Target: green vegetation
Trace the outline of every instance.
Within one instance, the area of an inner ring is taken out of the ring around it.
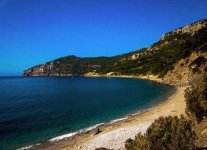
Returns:
[[[192,129],[192,125],[190,121],[183,116],[182,115],[179,117],[175,116],[175,117],[170,116],[168,117],[161,117],[158,119],[153,123],[151,125],[147,130],[145,134],[143,135],[140,133],[136,136],[134,140],[130,139],[128,139],[125,143],[125,148],[128,150],[161,150],[159,149],[168,150],[182,150],[191,149],[195,147],[195,143],[196,137],[195,133]]]
[[[207,62],[206,64],[207,60],[206,58],[202,56],[198,56],[196,59],[189,64],[189,68],[192,68],[192,71],[195,75],[195,73],[200,74],[202,73],[201,68],[203,68],[207,67]],[[201,67],[201,66],[205,66],[206,67]],[[204,72],[207,72],[207,71],[204,70]]]
[[[202,56],[200,56],[196,58],[190,65],[190,66],[195,65],[197,66],[195,67],[200,67],[201,65],[206,63],[207,61],[207,59]]]
[[[198,123],[204,120],[207,116],[207,76],[201,75],[207,73],[207,61],[206,57],[207,47],[207,26],[206,26],[195,32],[183,32],[180,30],[177,32],[169,32],[162,39],[155,43],[149,48],[145,48],[125,54],[111,57],[94,57],[82,58],[74,56],[73,55],[57,59],[51,62],[46,63],[46,65],[41,65],[31,68],[23,74],[26,75],[56,75],[60,74],[71,75],[83,75],[89,72],[93,72],[100,75],[104,75],[112,71],[114,75],[149,75],[147,74],[159,75],[159,77],[163,77],[174,68],[176,63],[181,59],[185,59],[184,63],[180,64],[181,69],[184,65],[188,64],[189,76],[192,72],[195,77],[191,80],[190,85],[185,92],[186,103],[187,105],[186,111],[190,118],[194,118]],[[195,143],[196,137],[195,133],[192,129],[192,125],[190,121],[183,116],[177,117],[170,117],[161,117],[154,122],[147,130],[147,132],[143,135],[140,133],[136,136],[134,140],[128,139],[125,144],[126,150],[157,150],[161,149],[166,150],[180,150],[191,149],[195,147]],[[192,61],[192,57],[188,57],[194,52],[199,55]],[[205,126],[200,133],[202,136],[207,134]],[[204,23],[207,24],[207,19],[199,21],[200,24]],[[197,22],[190,25],[191,26],[199,22]],[[203,137],[198,140],[202,141]],[[39,71],[38,67],[42,68]]]
[[[201,75],[193,78],[190,84],[190,87],[187,88],[185,92],[186,103],[187,107],[186,109],[188,114],[195,118],[197,122],[199,122],[206,117],[207,117],[207,77],[203,76],[205,75]]]
[[[197,146],[204,145],[206,137],[203,136],[206,130],[206,123],[205,125],[207,114],[207,74],[196,75],[192,78],[190,82],[190,86],[185,90],[186,106],[187,104],[186,111],[188,115],[199,123],[200,123],[201,121],[202,125],[198,124],[196,126],[196,132],[194,132],[192,124],[190,120],[181,115],[180,117],[175,116],[175,117],[170,116],[168,117],[161,117],[151,124],[144,135],[140,133],[136,135],[134,140],[128,139],[125,143],[125,148],[128,150],[156,150],[160,149],[167,150],[178,150],[193,149]],[[199,57],[192,62],[194,64],[200,64],[200,60],[203,60],[203,57]],[[198,134],[199,136],[197,141],[196,133]]]
[[[140,57],[138,59],[132,60],[119,61],[115,64],[113,64],[103,72],[100,69],[100,73],[104,73],[112,71],[121,74],[131,75],[150,74],[158,75],[163,78],[168,71],[173,69],[175,63],[179,61],[179,60],[183,58],[187,58],[192,52],[197,50],[201,47],[200,46],[206,43],[206,36],[207,34],[203,34],[203,33],[207,33],[207,29],[202,29],[192,36],[190,34],[184,33],[185,34],[179,33],[174,33],[166,37],[165,39],[161,40],[151,46],[153,47],[149,48],[153,50],[149,51],[147,49],[143,49],[140,53]],[[203,58],[202,63],[205,63]]]
[[[74,56],[73,55],[57,59],[53,61],[53,66],[48,68],[47,66],[42,70],[44,70],[42,75],[64,74],[79,75],[83,75],[89,72],[99,73],[100,75],[112,72],[117,75],[143,75],[150,74],[159,75],[160,77],[164,77],[168,71],[173,70],[174,66],[179,60],[183,58],[187,58],[193,51],[197,51],[199,50],[206,51],[207,47],[207,27],[203,27],[198,31],[193,34],[188,33],[176,32],[171,32],[167,34],[164,38],[155,43],[149,48],[145,48],[125,54],[111,57],[94,57],[82,58]],[[199,58],[195,63],[199,65],[199,63],[205,63],[206,60]],[[197,73],[201,72],[198,66],[197,68],[193,68],[193,72]],[[207,20],[201,20],[200,23],[207,23]],[[32,75],[32,73],[27,73],[24,75]],[[52,62],[49,62],[45,65],[49,65]],[[36,73],[40,76],[42,74]],[[33,71],[33,68],[30,69]]]

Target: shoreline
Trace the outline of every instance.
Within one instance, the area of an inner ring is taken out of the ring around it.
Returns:
[[[103,123],[84,129],[80,130],[76,132],[63,135],[53,138],[46,142],[39,145],[34,145],[28,149],[48,150],[50,149],[53,150],[57,149],[64,150],[69,148],[75,150],[86,150],[98,148],[102,147],[116,149],[124,149],[124,142],[129,138],[134,138],[134,136],[140,132],[144,133],[151,123],[160,116],[176,115],[185,114],[185,106],[184,93],[185,87],[175,87],[175,92],[167,98],[160,103],[154,105],[149,108],[138,111],[133,114],[129,114],[121,118],[115,119],[109,122]],[[115,76],[122,78],[133,78],[144,79],[154,81],[159,83],[163,83],[161,81],[159,82],[157,80],[148,78],[142,78],[130,76]],[[103,131],[96,135],[95,134],[99,127],[100,131]]]

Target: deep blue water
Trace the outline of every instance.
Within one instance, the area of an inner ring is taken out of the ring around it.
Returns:
[[[0,149],[7,150],[14,149],[45,141],[60,135],[76,131],[99,123],[106,122],[143,109],[147,108],[160,102],[174,91],[172,87],[144,80],[135,79],[113,78],[105,78],[57,77],[0,77]]]

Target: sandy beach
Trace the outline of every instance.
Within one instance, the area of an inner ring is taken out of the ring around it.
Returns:
[[[173,95],[166,100],[162,103],[146,111],[139,114],[134,115],[127,118],[119,121],[98,126],[101,132],[99,134],[95,134],[97,130],[97,128],[89,131],[78,134],[69,138],[65,138],[61,140],[56,141],[56,140],[44,143],[38,146],[33,147],[30,149],[53,150],[93,150],[97,148],[103,147],[109,149],[120,150],[124,149],[124,143],[128,138],[132,138],[140,132],[144,133],[151,123],[160,116],[177,115],[185,114],[185,108],[186,106],[184,97],[184,93],[185,87],[178,87]]]

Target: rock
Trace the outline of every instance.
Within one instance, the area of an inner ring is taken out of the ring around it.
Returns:
[[[178,29],[171,31],[173,32],[167,33],[162,35],[161,40],[163,40],[170,36],[174,34],[183,34],[187,33],[188,34],[193,35],[198,31],[201,29],[206,27],[207,25],[207,23],[206,22],[202,20],[203,21],[199,21],[183,27],[182,28],[178,28]]]

